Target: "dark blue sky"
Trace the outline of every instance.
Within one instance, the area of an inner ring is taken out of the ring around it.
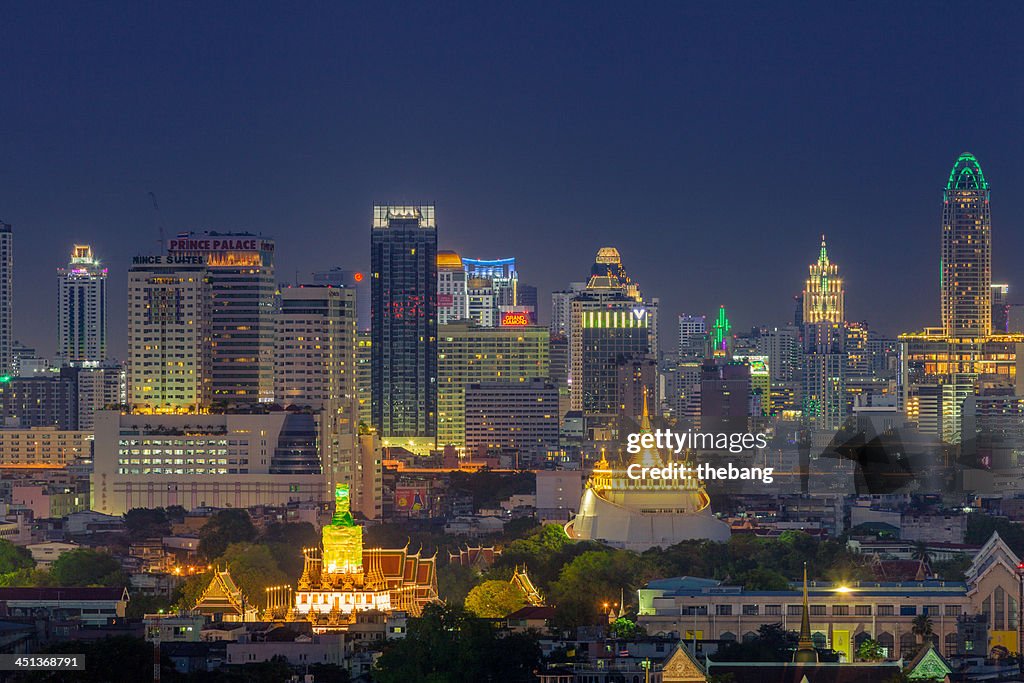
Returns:
[[[366,267],[372,202],[436,200],[441,246],[479,257],[518,256],[522,278],[546,292],[584,276],[598,247],[614,244],[646,294],[661,297],[665,317],[728,305],[736,329],[785,321],[824,230],[847,283],[848,318],[865,319],[889,333],[936,322],[941,188],[959,151],[975,152],[992,186],[996,277],[1024,292],[1019,256],[1024,248],[1024,43],[1020,39],[1024,5],[1007,3],[629,3],[396,4],[232,3],[0,3],[0,217],[16,229],[16,336],[50,354],[55,346],[55,274],[75,241],[91,242],[110,267],[112,352],[125,353],[125,271],[131,256],[154,248],[158,223],[146,192],[156,192],[168,233],[186,229],[251,230],[277,237],[281,278],[335,265]]]

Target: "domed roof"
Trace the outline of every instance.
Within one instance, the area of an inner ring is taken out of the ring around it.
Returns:
[[[459,254],[453,251],[437,251],[437,268],[459,269],[463,268],[463,263]]]
[[[971,152],[963,152],[958,158],[952,169],[947,183],[946,190],[988,190],[989,187],[978,161]]]

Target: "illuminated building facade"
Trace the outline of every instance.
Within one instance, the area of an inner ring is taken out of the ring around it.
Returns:
[[[559,451],[559,388],[540,377],[524,382],[485,382],[467,385],[465,389],[465,451],[473,457],[493,457],[503,454],[511,454],[518,468],[534,467],[544,461],[549,454]]]
[[[18,469],[63,468],[78,460],[92,459],[93,432],[83,430],[60,430],[54,427],[38,427],[36,428],[0,429],[0,468]]]
[[[678,358],[683,359],[702,359],[706,356],[708,341],[706,315],[679,315],[678,320],[679,329]]]
[[[1009,298],[1009,285],[993,283],[990,287],[991,291],[991,307],[992,313],[991,315],[993,334],[1004,334],[1010,332],[1009,325],[1009,313],[1010,309]]]
[[[434,442],[437,432],[437,228],[434,205],[409,206],[375,205],[371,232],[372,370],[372,423],[384,439],[417,440],[429,447]]]
[[[330,404],[337,406],[351,402],[356,397],[356,298],[354,290],[328,286],[301,286],[282,288],[276,324],[274,364],[275,395],[277,403],[284,406],[295,405],[325,408]]]
[[[518,279],[515,258],[493,259],[478,259],[464,258],[462,261],[465,269],[470,296],[470,316],[485,326],[497,325],[499,307],[519,305]],[[486,308],[489,304],[490,310]]]
[[[14,343],[13,328],[13,233],[11,225],[0,221],[0,374],[10,374],[12,366],[12,351]]]
[[[129,271],[128,297],[128,402],[135,410],[159,413],[197,412],[208,408],[211,402],[210,287],[205,260],[198,256],[172,259],[164,256],[138,256]]]
[[[336,267],[325,271],[313,271],[312,276],[313,284],[337,287],[342,287],[354,290],[355,294],[356,321],[357,331],[369,331],[371,326],[370,315],[371,304],[370,299],[370,286],[368,274],[364,272]]]
[[[94,256],[90,245],[74,245],[68,266],[58,270],[58,356],[60,365],[103,362],[106,358],[106,326],[107,312],[106,289],[107,269],[101,266],[99,261]]]
[[[439,251],[437,259],[438,275],[438,302],[437,306],[438,324],[443,325],[470,317],[469,311],[467,285],[467,274],[461,258],[455,251]]]
[[[536,378],[547,378],[549,374],[549,333],[547,328],[532,325],[518,326],[483,327],[469,320],[444,326],[438,345],[438,446],[452,445],[461,449],[466,445],[465,390],[468,385],[489,382],[520,384]]]
[[[1019,365],[1024,345],[1024,335],[993,332],[992,322],[993,290],[991,278],[991,223],[989,186],[977,160],[972,154],[965,152],[959,156],[952,169],[943,196],[942,233],[940,282],[942,326],[900,336],[900,372],[898,377],[900,405],[909,418],[916,418],[919,430],[950,443],[960,443],[963,437],[963,403],[967,397],[1000,394],[1024,395]]]
[[[356,524],[350,512],[349,489],[340,484],[334,489],[335,512],[330,523],[322,528],[322,548],[304,549],[304,568],[290,604],[281,606],[280,614],[272,615],[290,621],[310,621],[315,632],[347,630],[356,620],[356,613],[372,611],[388,613],[397,610],[409,612],[413,616],[419,616],[425,605],[438,601],[436,567],[436,557],[427,558],[408,552],[408,548],[392,550],[363,548],[362,528]]]
[[[325,501],[325,481],[317,448],[320,416],[312,412],[276,411],[263,414],[197,414],[175,415],[123,414],[118,411],[98,411],[95,421],[95,456],[91,483],[92,509],[117,516],[135,507],[153,508],[180,505],[188,509],[204,506],[245,508],[257,505],[284,505],[291,501]]]
[[[829,259],[825,238],[823,234],[818,260],[809,267],[810,274],[805,284],[805,288],[802,294],[802,321],[804,325],[821,322],[841,323],[844,321],[845,309],[843,281],[839,278],[838,266]]]
[[[983,337],[992,333],[991,310],[991,264],[992,250],[991,233],[990,190],[977,158],[965,151],[959,157],[952,168],[943,196],[942,234],[940,274],[942,326],[947,337]]]
[[[274,401],[274,373],[275,291],[274,260],[275,244],[272,240],[248,233],[226,233],[209,232],[186,234],[169,240],[167,258],[199,258],[205,263],[209,285],[205,291],[209,299],[211,401],[225,405],[244,403],[269,403]]]

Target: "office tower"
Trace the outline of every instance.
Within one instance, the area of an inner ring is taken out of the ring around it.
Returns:
[[[565,335],[551,335],[549,345],[550,371],[550,377],[551,381],[559,385],[563,385],[567,386],[569,373],[569,349],[568,340]]]
[[[568,338],[571,333],[572,317],[571,300],[586,288],[586,282],[572,282],[567,290],[551,292],[551,319],[549,327],[552,335],[564,335]]]
[[[275,339],[274,392],[277,402],[282,405],[308,406],[316,409],[349,404],[356,397],[356,292],[349,288],[318,285],[281,288]]]
[[[571,409],[583,411],[588,429],[613,427],[618,421],[623,403],[618,376],[618,363],[623,359],[631,361],[656,357],[656,300],[645,301],[638,285],[625,271],[618,251],[611,247],[603,247],[598,251],[587,286],[570,300],[571,324],[569,332]]]
[[[151,508],[178,505],[191,509],[201,506],[243,508],[259,505],[284,505],[290,502],[322,503],[326,500],[324,478],[315,450],[319,415],[288,411],[240,414],[139,415],[100,410],[96,415],[94,470],[91,479],[91,509],[118,516],[133,508]]]
[[[464,258],[463,263],[470,289],[473,288],[472,281],[477,280],[487,280],[490,284],[488,288],[481,283],[477,284],[476,289],[481,290],[481,297],[485,290],[489,289],[493,297],[493,312],[490,317],[493,321],[492,326],[497,324],[497,310],[499,306],[515,306],[519,304],[518,297],[518,274],[516,268],[515,258],[495,259],[491,260]]]
[[[809,266],[810,273],[802,293],[802,323],[806,325],[821,322],[843,323],[845,314],[843,283],[838,274],[838,266],[830,261],[827,251],[825,237],[823,234],[818,260]]]
[[[201,257],[138,256],[129,271],[128,293],[128,402],[135,411],[165,413],[196,412],[209,407],[211,402],[210,294],[206,260]]]
[[[990,189],[977,160],[971,153],[963,152],[952,167],[944,193],[940,274],[942,324],[946,335],[952,337],[983,337],[991,334],[991,260],[992,254],[990,200]]]
[[[846,355],[847,377],[871,377],[871,360],[869,346],[870,333],[867,323],[850,321],[844,324],[844,351]]]
[[[993,334],[1005,334],[1010,332],[1008,324],[1009,320],[1009,284],[991,284],[991,289],[992,305],[991,303],[992,317],[992,328]]]
[[[691,315],[683,314],[678,317],[679,330],[678,355],[679,359],[703,359],[706,355],[708,343],[706,315]]]
[[[329,270],[313,272],[313,283],[315,284],[349,288],[355,291],[356,309],[356,319],[357,331],[369,330],[371,325],[371,307],[369,279],[365,272],[336,267]]]
[[[758,338],[757,350],[759,354],[767,356],[770,375],[772,382],[790,382],[796,380],[800,377],[801,348],[800,343],[800,332],[795,326],[783,326],[764,330]]]
[[[469,319],[470,315],[467,287],[467,274],[461,258],[455,251],[439,251],[437,259],[438,276],[437,303],[438,324],[441,325],[460,320]]]
[[[509,465],[517,469],[533,467],[547,459],[548,455],[559,450],[558,388],[540,377],[523,382],[485,382],[470,384],[465,387],[465,452],[472,458],[508,456]]]
[[[13,335],[13,235],[11,225],[0,221],[0,376],[11,373]]]
[[[750,386],[750,415],[756,417],[766,417],[773,414],[773,407],[770,374],[767,355],[734,355],[733,360],[747,364],[749,368]]]
[[[421,448],[429,448],[437,434],[437,235],[434,205],[408,206],[375,205],[371,232],[372,366],[372,420],[387,447],[390,438],[408,445],[410,439],[419,440]]]
[[[90,245],[79,245],[75,244],[67,267],[58,269],[58,361],[60,365],[76,365],[100,362],[106,359],[106,285],[107,271],[94,256]]]
[[[207,269],[210,322],[211,374],[212,401],[220,405],[273,402],[274,379],[273,374],[275,294],[274,258],[275,244],[272,240],[248,233],[188,233],[169,240],[167,259],[199,258],[204,261]]]
[[[549,331],[540,326],[498,327],[484,327],[473,321],[464,321],[444,326],[438,342],[438,446],[453,445],[461,450],[465,445],[465,386],[486,382],[501,382],[517,384],[536,378],[547,378],[549,374]]]

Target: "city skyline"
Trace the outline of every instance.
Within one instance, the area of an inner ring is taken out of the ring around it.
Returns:
[[[30,315],[52,292],[52,275],[71,243],[90,243],[110,267],[111,356],[124,357],[125,287],[116,280],[132,256],[155,246],[159,230],[251,230],[282,241],[279,279],[326,267],[368,269],[365,217],[375,199],[394,197],[436,202],[442,221],[439,248],[481,257],[517,256],[522,280],[550,292],[581,276],[596,248],[615,245],[638,278],[669,313],[729,309],[737,329],[784,319],[805,272],[804,251],[823,231],[846,276],[849,320],[865,319],[888,335],[939,323],[938,301],[916,296],[926,282],[931,289],[940,256],[938,198],[953,158],[966,149],[978,156],[995,191],[993,277],[1014,287],[1011,256],[1024,246],[1016,228],[1024,214],[1020,138],[1013,135],[1023,104],[1010,83],[1022,56],[1012,34],[1013,18],[983,7],[966,22],[950,8],[894,8],[887,26],[852,8],[738,8],[707,17],[699,8],[675,7],[659,19],[604,7],[578,26],[576,14],[555,8],[539,23],[529,7],[517,8],[499,22],[469,13],[401,7],[375,9],[350,17],[343,8],[325,9],[333,22],[297,10],[285,22],[259,16],[243,35],[230,35],[231,13],[214,7],[197,23],[189,12],[137,14],[135,9],[84,17],[72,4],[13,14],[0,86],[15,94],[4,113],[12,131],[0,176],[0,219],[14,226],[18,254],[15,323],[21,342],[47,350],[53,342],[52,322]],[[420,106],[412,126],[386,104],[399,92]],[[350,41],[328,41],[320,25],[352,25]],[[396,39],[389,51],[370,50],[381,25]],[[173,37],[183,21],[195,31],[186,50]],[[971,44],[971,63],[948,60],[949,50]],[[970,99],[945,85],[956,80],[974,82]],[[256,37],[273,31],[279,48],[268,53]],[[896,235],[908,248],[878,248]],[[48,71],[66,74],[52,84],[38,75]],[[913,15],[918,30],[896,30]],[[832,35],[828,49],[819,47],[818,35]],[[785,50],[765,49],[785,37]],[[424,30],[437,40],[414,40]]]

